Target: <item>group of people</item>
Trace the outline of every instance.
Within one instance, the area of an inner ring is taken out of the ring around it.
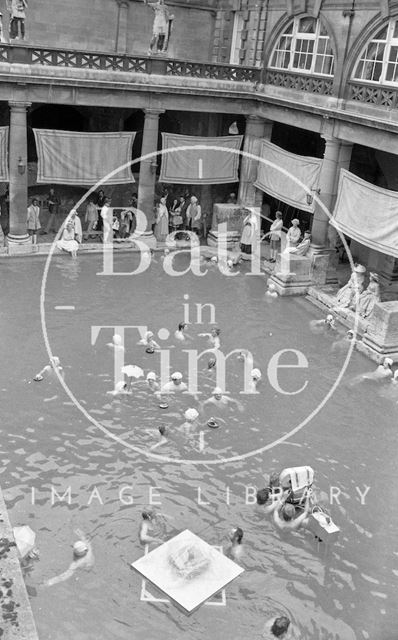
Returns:
[[[286,234],[286,245],[283,249],[283,252],[302,256],[306,255],[310,247],[311,239],[311,235],[309,231],[305,231],[303,236],[299,225],[300,223],[297,217],[291,220],[291,225]],[[270,258],[268,262],[275,263],[278,253],[280,253],[282,248],[282,241],[283,227],[282,212],[277,211],[275,215],[275,220],[272,222],[269,233],[270,241]]]
[[[163,194],[155,208],[155,215],[154,234],[158,242],[164,242],[167,236],[170,232],[185,231],[191,231],[200,236],[203,223],[202,208],[196,196],[192,195],[189,199],[182,195],[178,198],[174,198],[169,205],[167,194]]]
[[[361,317],[366,318],[370,317],[373,312],[376,302],[381,302],[381,294],[378,274],[374,272],[369,272],[369,278],[368,285],[365,289],[366,269],[362,264],[355,264],[353,271],[348,281],[338,292],[336,296],[336,308],[356,310]]]

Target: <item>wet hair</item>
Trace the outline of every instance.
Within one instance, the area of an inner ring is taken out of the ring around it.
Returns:
[[[281,511],[282,518],[287,522],[289,522],[294,519],[295,513],[295,506],[289,503],[285,503],[282,508]]]
[[[257,504],[262,505],[266,504],[269,499],[269,488],[264,488],[259,490],[258,489],[256,496],[257,500]]]
[[[218,336],[220,335],[221,330],[218,328],[213,328],[212,331],[213,332]]]
[[[214,368],[216,365],[216,358],[210,358],[208,362],[208,369]]]
[[[282,636],[288,629],[290,625],[290,620],[285,616],[280,616],[274,620],[273,624],[271,628],[271,632],[274,636],[278,638]]]
[[[164,434],[165,436],[166,430],[166,426],[164,425],[160,425],[158,429],[160,434],[163,436]]]
[[[235,540],[240,544],[242,540],[243,536],[243,531],[240,527],[236,527],[233,534],[233,541],[235,541]]]
[[[142,513],[142,516],[143,520],[151,520],[153,516],[153,514],[152,512],[148,510],[144,510]]]
[[[178,328],[179,331],[183,330],[187,325],[188,324],[184,322],[180,322],[182,323],[179,323]]]

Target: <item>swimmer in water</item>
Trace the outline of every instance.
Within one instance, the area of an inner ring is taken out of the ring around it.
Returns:
[[[249,393],[259,393],[258,389],[257,388],[261,380],[262,376],[260,369],[256,368],[253,368],[251,372],[251,380],[249,384]]]
[[[178,328],[175,332],[175,337],[177,340],[184,341],[188,339],[188,340],[192,340],[192,337],[185,332],[186,329],[188,325],[184,322],[180,322],[182,323],[179,323]]]
[[[280,498],[278,498],[278,506],[274,511],[273,517],[275,525],[282,530],[297,530],[301,525],[305,526],[308,520],[307,520],[310,507],[310,499],[307,493],[303,512],[296,517],[296,510],[294,505],[289,503],[285,502],[287,496],[286,493]]]
[[[45,584],[46,586],[50,586],[66,580],[73,576],[76,570],[85,567],[87,568],[93,566],[94,562],[94,557],[91,544],[82,531],[78,529],[74,532],[81,538],[73,544],[73,555],[74,559],[67,570],[61,574],[50,579]]]
[[[288,617],[283,615],[276,618],[273,618],[266,623],[264,627],[262,636],[263,640],[274,640],[276,637],[280,640],[291,640],[294,638],[291,634],[291,623]]]
[[[276,488],[267,487],[262,489],[258,490],[256,495],[257,505],[262,507],[261,511],[266,515],[273,513],[280,506],[279,497],[281,491],[280,487]]]
[[[153,353],[156,351],[154,350],[159,350],[160,348],[159,344],[154,340],[153,336],[154,336],[153,332],[149,331],[148,330],[145,334],[144,338],[143,338],[136,344],[145,346],[146,348],[147,353]]]
[[[162,544],[164,541],[161,539],[150,535],[150,532],[153,528],[151,523],[156,521],[157,515],[153,510],[147,509],[142,512],[142,521],[140,525],[139,532],[139,540],[141,544],[145,544],[156,543]]]
[[[354,331],[352,330],[348,330],[343,338],[339,340],[337,340],[332,344],[331,351],[334,352],[343,351],[347,351],[349,348],[352,342],[354,342]]]
[[[171,380],[162,387],[161,392],[162,394],[167,393],[167,394],[172,393],[180,393],[188,390],[186,383],[182,379],[183,377],[181,373],[177,371],[171,375]]]
[[[229,538],[231,542],[231,546],[229,550],[229,554],[234,560],[238,561],[243,554],[244,548],[242,544],[243,535],[243,531],[240,527],[236,527],[230,531]]]
[[[385,380],[393,377],[393,372],[391,368],[393,364],[393,360],[387,357],[383,361],[383,363],[378,366],[375,371],[371,372],[367,372],[363,374],[357,376],[352,380],[351,384],[356,384],[364,380],[379,381]]]
[[[166,435],[168,435],[168,431],[165,425],[160,425],[158,429],[159,435],[160,433],[160,438],[159,442],[156,443],[150,447],[150,450],[153,450],[164,444],[168,442]]]
[[[147,388],[155,394],[159,392],[160,386],[158,382],[157,381],[157,377],[155,372],[151,371],[146,375],[146,380]]]
[[[310,328],[316,333],[320,333],[323,331],[336,330],[336,322],[335,318],[332,314],[328,314],[325,319],[315,320],[310,320]]]
[[[189,408],[184,412],[185,421],[179,428],[187,438],[191,435],[199,425],[198,420],[199,415],[198,411],[194,408]]]
[[[220,349],[220,338],[219,338],[221,331],[219,328],[213,328],[210,333],[202,333],[198,334],[200,338],[201,337],[207,337],[208,339],[209,345],[214,349],[212,350],[216,350]]]
[[[106,393],[114,396],[123,395],[130,395],[131,391],[128,390],[127,385],[124,381],[119,381],[116,385],[114,390],[110,391]]]
[[[122,343],[122,338],[119,334],[115,334],[112,339],[112,343],[107,343],[106,347],[107,346],[112,349],[121,351],[125,351],[125,349]]]
[[[64,374],[62,366],[60,365],[60,361],[57,356],[53,356],[50,360],[49,364],[48,364],[38,373],[34,376],[34,381],[43,381],[44,377],[49,375],[59,373],[64,379]]]
[[[206,400],[202,403],[201,408],[203,409],[208,406],[214,406],[222,410],[223,410],[229,405],[233,404],[237,407],[239,411],[243,412],[244,408],[242,404],[238,401],[234,399],[227,396],[220,387],[215,387],[212,393],[212,397]]]

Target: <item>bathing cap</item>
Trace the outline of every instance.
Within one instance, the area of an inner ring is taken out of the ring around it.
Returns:
[[[359,264],[354,267],[354,272],[361,273],[365,273],[366,271],[366,267],[362,265]]]
[[[114,345],[121,345],[122,343],[122,339],[120,335],[119,334],[115,334],[112,339]]]
[[[254,368],[251,372],[251,376],[253,379],[260,380],[262,376],[261,372],[258,368]]]
[[[393,360],[390,358],[385,358],[383,364],[388,364],[386,365],[392,366],[393,364]]]
[[[348,330],[347,333],[347,335],[354,336],[354,331],[352,330]]]
[[[152,371],[151,371],[147,374],[146,379],[149,380],[156,380],[157,378],[156,373]]]
[[[223,393],[222,389],[220,388],[222,387],[215,387],[212,393],[212,395],[222,395]]]
[[[145,335],[145,339],[149,339],[149,338],[153,337],[154,333],[153,335],[153,332],[149,331],[147,331]]]
[[[184,415],[187,420],[192,421],[196,419],[199,415],[198,411],[194,408],[190,408],[185,411]]]
[[[73,546],[73,551],[75,556],[79,557],[83,557],[88,551],[88,547],[86,543],[80,540],[76,542],[75,542]]]
[[[183,376],[182,375],[179,371],[175,372],[171,375],[171,379],[174,380],[181,380]]]
[[[334,316],[332,314],[328,314],[326,318],[326,320],[330,322],[330,321],[334,320]]]
[[[60,364],[60,360],[59,357],[55,356],[53,356],[50,360],[50,364],[51,362],[54,366],[58,366]]]
[[[212,256],[211,261],[212,262],[217,263],[218,261],[218,260],[217,256]]]
[[[271,282],[268,286],[268,290],[271,291],[275,291],[276,289],[276,288],[275,284]]]

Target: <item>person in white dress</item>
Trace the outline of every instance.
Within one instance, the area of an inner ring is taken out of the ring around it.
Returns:
[[[79,243],[75,240],[75,229],[73,223],[69,221],[66,225],[62,232],[61,239],[56,242],[56,245],[59,249],[70,253],[72,258],[76,258],[79,247]]]

